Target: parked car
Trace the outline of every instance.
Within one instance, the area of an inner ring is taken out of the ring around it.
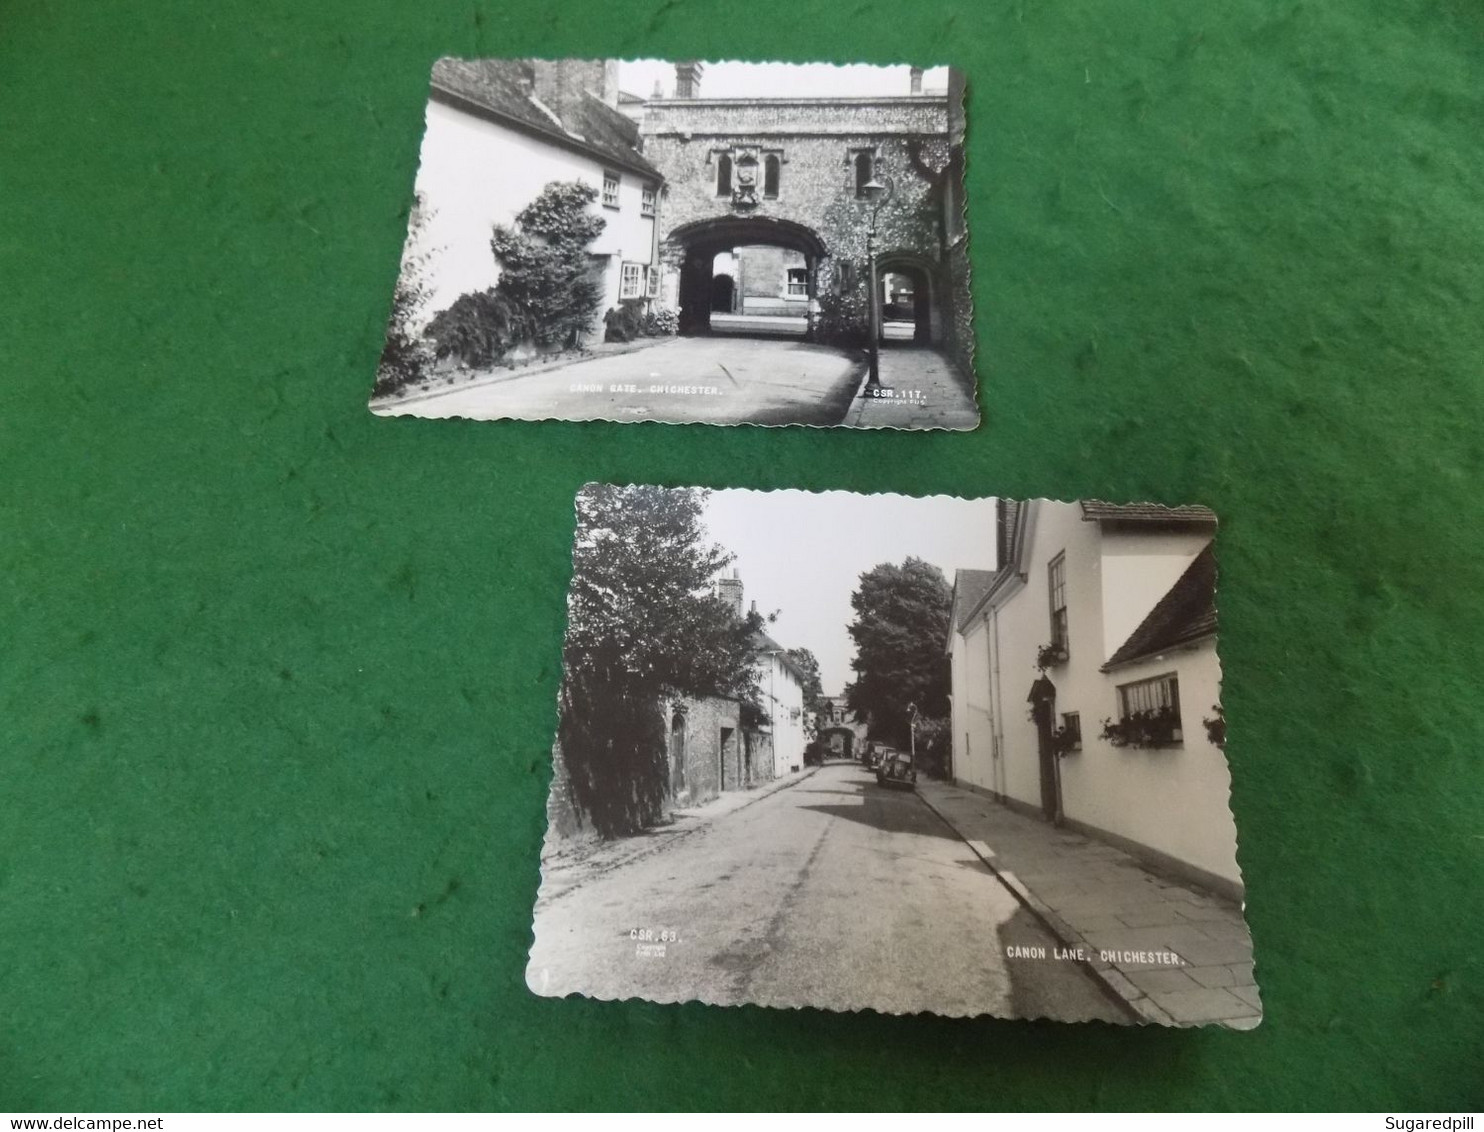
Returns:
[[[876,769],[876,779],[879,786],[915,790],[916,773],[911,756],[897,752],[892,752],[884,758]]]

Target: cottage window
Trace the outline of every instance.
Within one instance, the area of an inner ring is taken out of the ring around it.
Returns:
[[[1082,750],[1082,735],[1080,723],[1080,713],[1074,712],[1062,713],[1062,724],[1069,750],[1078,751]]]
[[[779,195],[779,190],[781,171],[781,161],[777,155],[767,155],[764,161],[764,175],[763,196],[768,199],[776,199]]]
[[[865,187],[872,180],[873,172],[873,154],[869,151],[861,151],[855,156],[854,165],[855,193],[858,198],[865,198],[869,195]]]
[[[620,300],[643,298],[645,276],[645,265],[631,262],[624,262],[621,267],[621,273],[619,295]]]
[[[1051,646],[1066,652],[1068,646],[1068,633],[1065,570],[1065,554],[1059,554],[1048,564],[1048,589],[1050,612]]]
[[[1139,745],[1162,745],[1181,742],[1183,738],[1177,674],[1171,673],[1118,686],[1119,717],[1127,735]]]
[[[660,296],[662,287],[661,272],[659,267],[648,267],[645,292],[646,297],[655,298]]]
[[[657,196],[655,187],[651,185],[643,185],[641,192],[641,215],[647,217],[654,217],[656,213],[656,200]]]
[[[788,268],[787,273],[787,288],[786,293],[788,298],[807,298],[808,290],[808,273],[806,268]]]
[[[732,193],[732,160],[730,156],[723,154],[718,157],[717,162],[716,195],[720,197],[729,197]]]
[[[602,203],[606,208],[619,209],[620,174],[608,171],[603,173]]]

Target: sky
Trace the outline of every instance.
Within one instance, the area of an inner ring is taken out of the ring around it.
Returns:
[[[863,64],[807,64],[718,62],[704,64],[699,86],[702,97],[836,97],[909,94],[909,65],[878,66]],[[620,90],[649,98],[658,79],[666,97],[673,97],[675,81],[674,62],[659,60],[636,60],[619,62]],[[924,90],[945,90],[947,86],[947,67],[927,67],[924,78]]]
[[[883,562],[898,564],[911,555],[940,567],[951,585],[956,568],[995,569],[995,500],[967,500],[941,496],[923,498],[831,492],[719,490],[709,496],[703,518],[713,540],[734,553],[744,588],[744,609],[756,600],[760,614],[780,613],[767,632],[785,648],[808,647],[819,661],[825,694],[839,694],[854,675],[849,665],[855,650],[846,630],[854,615],[849,602],[862,573]]]

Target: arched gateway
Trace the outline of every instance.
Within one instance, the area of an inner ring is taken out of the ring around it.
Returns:
[[[780,248],[802,255],[804,267],[804,289],[797,309],[809,322],[806,336],[813,336],[814,279],[817,266],[828,253],[824,243],[814,231],[800,224],[779,218],[750,216],[722,216],[677,226],[669,231],[662,245],[662,260],[675,274],[675,304],[679,310],[681,334],[704,333],[711,328],[711,313],[734,310],[745,314],[745,297],[735,273],[718,275],[715,268],[717,254],[758,247]],[[783,294],[796,285],[786,274],[779,288]],[[717,301],[723,291],[728,299],[724,306]],[[717,280],[726,280],[723,286],[717,286]]]
[[[732,314],[774,315],[788,311],[820,341],[864,346],[868,336],[870,246],[877,253],[877,266],[901,273],[896,313],[913,321],[913,341],[945,347],[961,360],[968,358],[967,260],[963,226],[961,89],[923,92],[919,75],[903,94],[860,97],[702,98],[699,64],[678,65],[680,97],[645,100],[640,126],[643,156],[664,175],[659,210],[660,301],[679,310],[683,333],[707,333],[719,301],[711,280],[723,274],[732,278]]]
[[[856,737],[854,728],[846,725],[823,728],[819,733],[819,739],[824,745],[828,757],[841,758],[853,760],[855,756],[854,746]]]

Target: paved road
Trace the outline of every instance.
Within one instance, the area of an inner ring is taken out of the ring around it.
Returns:
[[[599,358],[377,408],[381,414],[483,419],[656,420],[678,423],[689,422],[835,425],[845,417],[863,374],[862,363],[842,351],[786,338],[697,337],[677,339],[629,353]]]
[[[710,327],[713,334],[770,335],[801,338],[807,333],[808,319],[798,316],[785,316],[726,314],[713,312],[710,316]],[[887,320],[882,323],[882,336],[886,341],[901,342],[912,342],[915,336],[915,324],[909,321]]]
[[[865,1007],[891,1013],[930,1010],[941,1014],[1129,1020],[1076,963],[1007,961],[1007,946],[1043,947],[1051,955],[1056,943],[937,816],[912,793],[883,790],[857,765],[837,764],[728,816],[658,852],[598,876],[539,906],[528,981],[541,994],[583,993],[596,997],[853,1009]],[[641,946],[634,933],[679,934],[661,948]]]

